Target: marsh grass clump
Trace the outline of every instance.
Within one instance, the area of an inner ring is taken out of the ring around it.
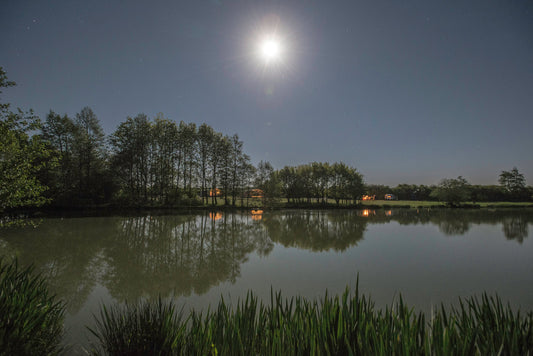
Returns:
[[[251,292],[232,309],[222,298],[216,309],[201,313],[192,311],[186,320],[179,315],[176,319],[172,303],[162,305],[160,299],[155,305],[147,302],[135,307],[103,309],[94,331],[107,355],[141,355],[146,354],[169,355],[389,355],[522,355],[533,354],[533,313],[523,316],[518,312],[513,312],[509,305],[504,306],[499,298],[483,295],[480,301],[476,297],[460,300],[460,307],[447,310],[443,305],[434,311],[430,319],[408,307],[400,296],[392,306],[376,310],[373,301],[359,293],[357,286],[354,294],[348,289],[340,296],[326,296],[320,301],[311,301],[303,297],[283,298],[280,293],[271,292],[270,303],[263,304]]]
[[[472,297],[460,301],[459,307],[453,309],[448,313],[443,306],[436,312],[431,323],[431,349],[433,353],[446,354],[483,355],[495,354],[502,355],[533,355],[533,311],[524,316],[518,311],[514,312],[509,304],[505,305],[498,296],[493,297],[483,293],[482,298]]]
[[[98,341],[101,347],[95,346],[92,352],[96,355],[104,354],[113,355],[169,355],[180,354],[184,343],[186,323],[182,321],[182,313],[177,311],[172,303],[165,303],[159,298],[156,303],[144,302],[122,306],[102,307],[99,318],[95,318],[96,322],[95,328],[88,328]]]
[[[0,355],[55,355],[60,353],[63,349],[61,342],[63,335],[63,323],[65,307],[63,303],[55,300],[55,296],[49,293],[44,279],[39,275],[34,275],[32,266],[21,270],[16,259],[6,263],[0,258]]]

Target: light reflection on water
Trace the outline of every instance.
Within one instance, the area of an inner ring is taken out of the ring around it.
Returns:
[[[476,210],[431,210],[425,209],[368,210],[343,210],[313,211],[291,210],[274,212],[224,213],[219,212],[182,215],[159,215],[120,217],[47,218],[37,227],[16,228],[0,231],[0,255],[17,256],[23,265],[33,263],[38,271],[48,278],[51,290],[69,303],[66,325],[70,330],[68,340],[73,343],[86,343],[87,337],[84,326],[92,324],[92,313],[96,313],[101,303],[120,302],[161,297],[177,299],[189,308],[204,308],[217,303],[221,295],[232,302],[251,289],[260,297],[268,301],[271,288],[282,291],[285,296],[302,295],[319,299],[326,291],[340,294],[348,284],[353,287],[359,273],[361,290],[382,306],[390,304],[400,292],[410,305],[425,311],[441,302],[452,303],[460,296],[496,292],[515,306],[533,310],[533,244],[529,227],[533,222],[533,211],[528,209]]]

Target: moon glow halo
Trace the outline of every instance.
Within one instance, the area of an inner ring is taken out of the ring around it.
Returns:
[[[282,51],[282,47],[280,42],[277,38],[273,37],[268,37],[263,39],[260,43],[259,48],[259,57],[267,64],[281,60]]]

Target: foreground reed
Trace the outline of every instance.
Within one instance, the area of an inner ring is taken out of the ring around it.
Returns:
[[[533,354],[533,312],[524,315],[512,311],[509,305],[505,306],[499,298],[484,295],[479,299],[475,297],[461,300],[458,308],[445,309],[444,305],[434,311],[428,321],[423,313],[416,313],[404,303],[401,297],[393,306],[378,310],[370,299],[359,293],[357,286],[353,294],[348,290],[341,296],[326,296],[320,301],[311,301],[302,297],[283,299],[280,293],[272,293],[270,303],[262,304],[251,292],[232,309],[222,298],[216,309],[202,313],[193,312],[186,318],[176,312],[173,304],[159,301],[155,303],[143,302],[134,306],[104,308],[96,322],[93,332],[100,344],[92,351],[96,354],[123,355],[182,355],[370,355],[522,355]]]
[[[17,260],[6,263],[0,258],[0,355],[55,355],[60,353],[63,349],[60,345],[63,335],[64,303],[55,300],[54,296],[49,293],[44,280],[40,275],[34,275],[31,267],[23,269],[19,267]]]
[[[103,305],[100,314],[100,320],[96,319],[96,326],[95,330],[88,328],[97,338],[107,354],[114,355],[166,355],[179,354],[184,342],[186,324],[182,321],[181,312],[177,314],[173,303],[164,304],[160,299],[155,303],[146,303],[108,308]],[[99,353],[94,349],[95,354]]]

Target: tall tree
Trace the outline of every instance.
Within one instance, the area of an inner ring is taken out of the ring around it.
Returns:
[[[232,205],[235,206],[237,197],[238,195],[244,193],[239,189],[242,184],[242,179],[240,179],[239,175],[247,171],[243,168],[249,163],[249,157],[243,153],[243,142],[239,140],[239,136],[235,134],[230,138],[231,150],[230,175],[230,180],[232,201]]]
[[[198,158],[200,187],[202,200],[204,204],[206,203],[209,195],[207,190],[208,184],[208,169],[211,156],[212,152],[213,152],[212,147],[214,143],[215,133],[213,128],[204,123],[199,127],[197,136],[198,144]]]
[[[0,95],[2,92],[1,88],[5,88],[14,86],[17,84],[13,81],[11,81],[7,79],[7,75],[5,71],[4,72],[3,67],[0,67]],[[3,119],[9,112],[10,103],[2,103],[0,100],[0,113]]]
[[[528,197],[524,175],[520,173],[515,166],[511,171],[502,171],[499,177],[499,183],[505,190],[511,200],[516,200],[527,199]]]
[[[307,164],[305,165],[300,165],[296,167],[297,178],[296,187],[296,198],[300,201],[306,200],[309,203],[314,195],[317,197],[317,201],[327,192],[321,190],[321,184],[323,181],[319,178],[314,175],[312,165]]]
[[[152,130],[151,125],[146,115],[140,114],[134,118],[128,117],[126,121],[120,124],[115,132],[111,135],[110,140],[113,151],[111,163],[114,175],[119,181],[120,190],[118,195],[131,203],[136,204],[146,203],[148,199],[149,176],[151,153]]]
[[[337,163],[337,162],[332,165],[331,169],[332,173],[331,185],[329,190],[329,194],[335,201],[338,206],[342,199],[346,199],[348,195],[347,190],[347,186],[349,183],[349,170],[348,166],[343,163]]]
[[[179,139],[178,128],[174,122],[164,118],[162,114],[158,114],[152,127],[151,133],[152,155],[154,159],[151,163],[151,171],[153,175],[152,195],[156,198],[159,203],[167,203],[174,202],[177,197],[174,193],[175,181],[176,150],[178,149]]]
[[[210,155],[210,161],[209,161],[211,177],[210,178],[210,183],[211,187],[210,194],[212,198],[212,204],[215,205],[217,204],[218,191],[219,175],[219,170],[221,166],[222,162],[222,150],[224,143],[224,138],[221,133],[216,133],[213,137],[213,141],[210,147],[211,150]]]
[[[220,155],[221,159],[220,160],[221,164],[219,169],[220,177],[220,182],[224,199],[224,204],[227,205],[229,204],[229,196],[232,185],[232,167],[233,159],[232,157],[233,153],[231,140],[229,136],[224,136],[220,143],[218,151]]]
[[[363,195],[365,188],[363,177],[355,168],[350,167],[343,173],[347,176],[345,177],[346,183],[346,190],[347,198],[352,199],[354,204],[356,204],[358,199]]]
[[[43,194],[48,188],[38,178],[40,173],[52,164],[50,152],[39,135],[30,134],[40,128],[40,120],[34,116],[32,112],[26,113],[20,111],[16,113],[11,113],[0,118],[0,211],[12,208],[28,206],[39,206],[48,201]]]
[[[249,192],[253,184],[253,178],[255,174],[255,168],[250,162],[250,158],[247,154],[243,154],[240,159],[237,176],[239,189],[241,201],[241,206],[245,205],[244,204],[244,198],[246,194],[247,200],[247,204],[249,195],[245,192]]]
[[[317,202],[322,201],[322,204],[326,202],[327,193],[330,183],[332,172],[331,168],[328,163],[316,162],[311,163],[312,180],[317,200]]]
[[[40,206],[48,200],[42,194],[48,189],[38,178],[39,173],[53,163],[50,159],[51,155],[40,135],[31,134],[41,128],[41,123],[31,110],[25,113],[19,108],[16,113],[9,110],[9,103],[0,103],[0,211],[25,206]],[[16,85],[8,80],[5,71],[0,66],[0,89]]]
[[[197,159],[197,132],[196,125],[192,123],[187,124],[182,121],[179,126],[179,142],[180,142],[183,154],[183,189],[187,194],[189,198],[193,197],[192,188],[194,181]]]
[[[51,188],[50,192],[56,203],[65,204],[70,201],[75,191],[75,177],[76,169],[73,158],[73,148],[75,144],[76,136],[76,129],[74,123],[66,114],[62,116],[50,110],[43,127],[42,132],[43,139],[47,141],[50,146],[54,151],[59,161],[57,168],[50,172],[47,185]]]
[[[104,168],[104,159],[105,155],[104,146],[104,133],[97,118],[92,109],[88,107],[84,107],[76,116],[75,125],[75,131],[76,137],[74,149],[76,154],[78,169],[78,192],[83,201],[95,202],[100,194],[102,186],[101,180]]]
[[[470,184],[461,175],[456,179],[443,179],[437,187],[432,191],[431,196],[436,198],[440,201],[446,202],[449,206],[457,206],[461,203],[468,200],[470,197],[470,189],[469,191]]]
[[[272,166],[269,162],[260,161],[257,168],[256,173],[255,182],[255,186],[263,191],[263,205],[267,206],[273,203],[278,196],[278,184],[279,182]]]
[[[281,192],[286,199],[289,204],[291,199],[295,199],[297,194],[297,181],[298,179],[295,167],[285,166],[284,168],[278,171],[278,178],[280,182]]]

